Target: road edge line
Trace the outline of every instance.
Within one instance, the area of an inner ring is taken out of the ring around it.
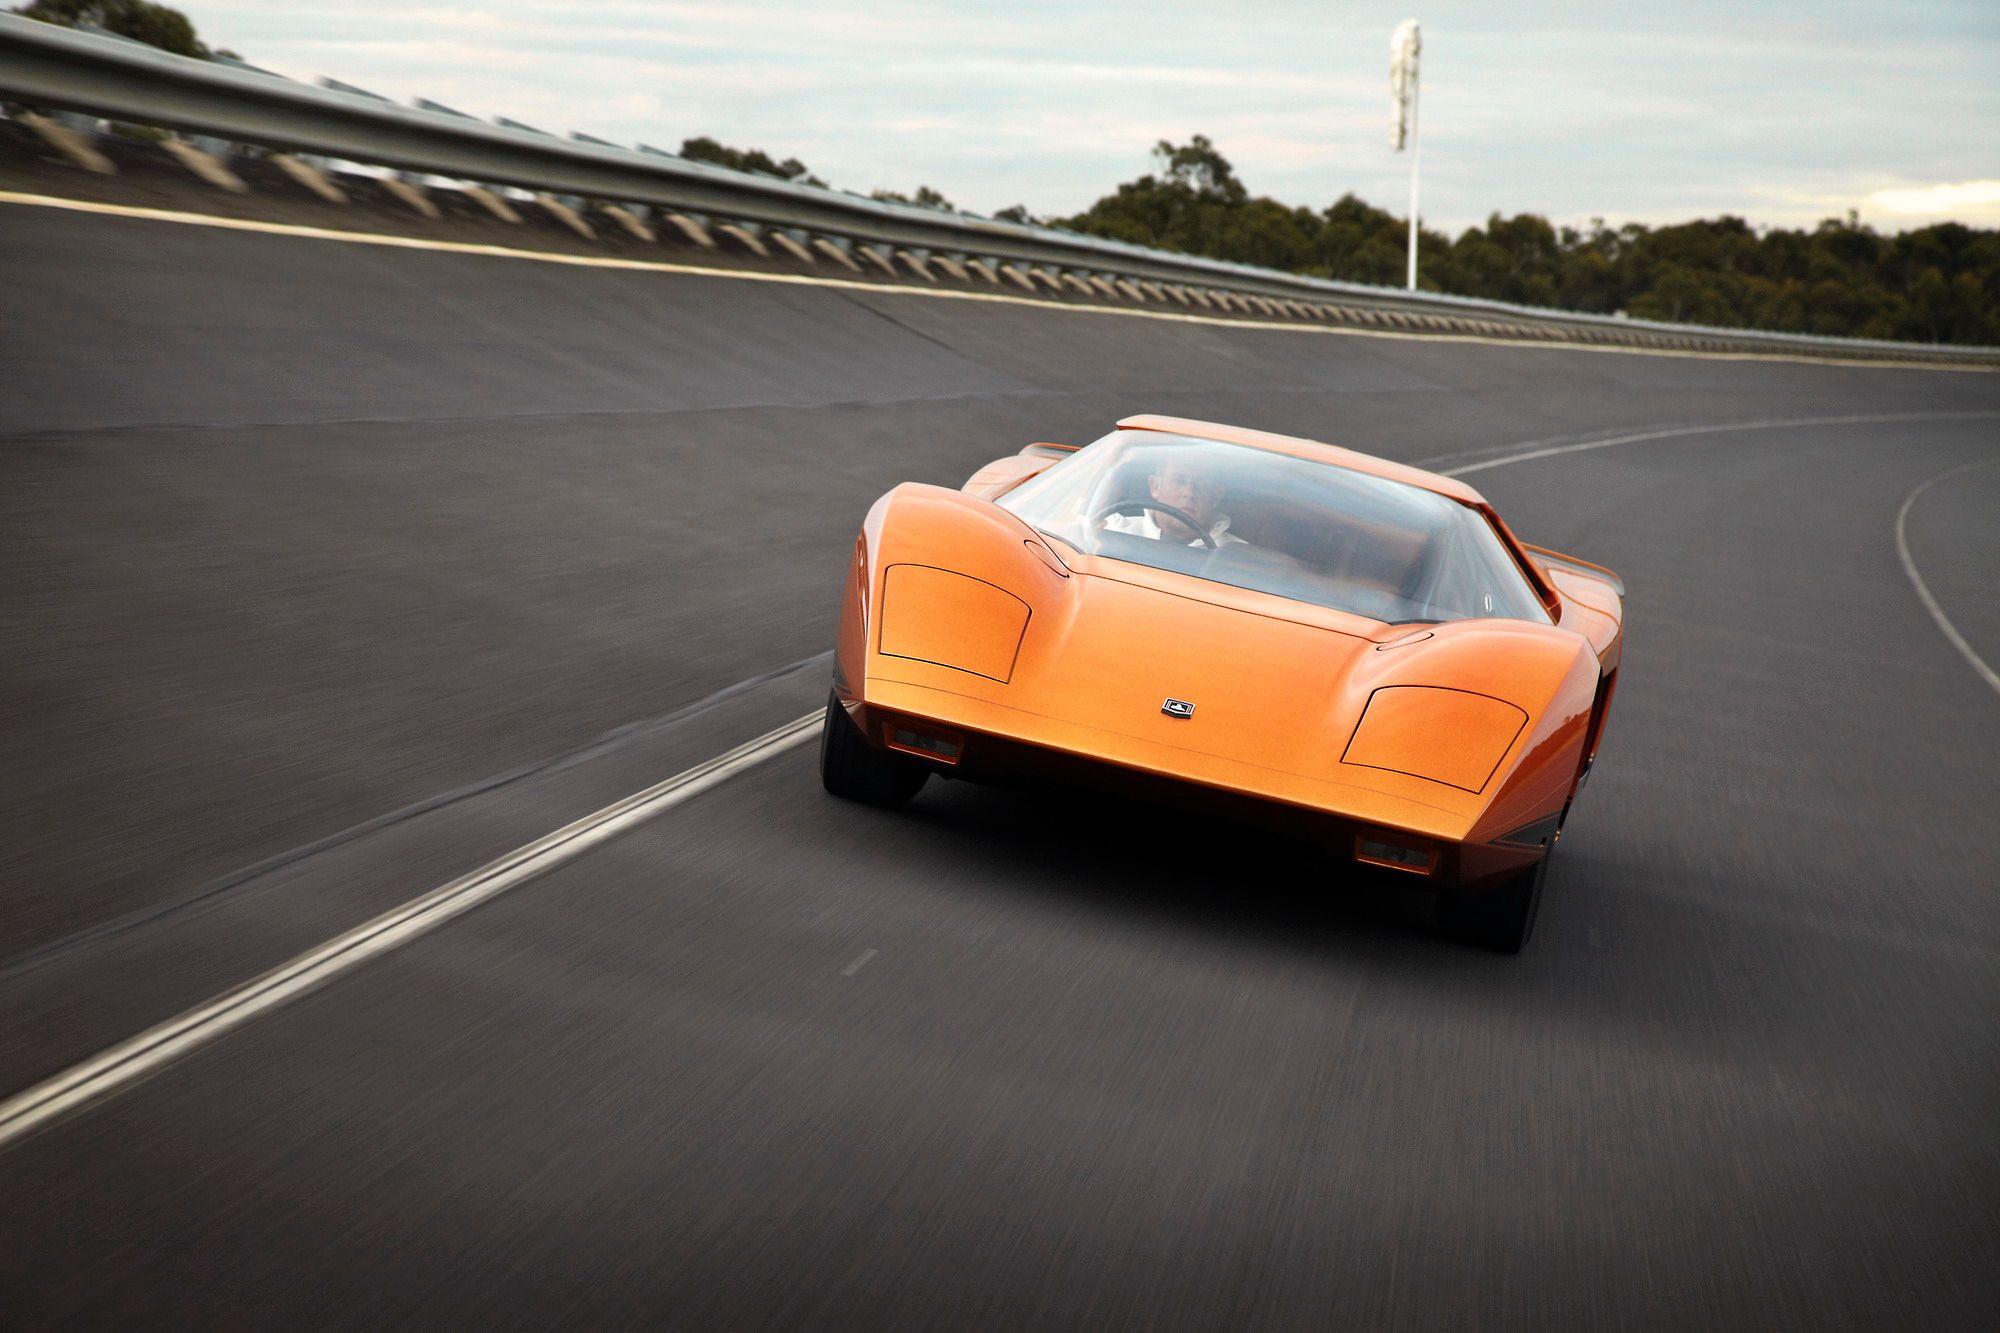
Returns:
[[[1921,483],[1906,496],[1896,515],[1894,530],[1897,552],[1904,571],[1924,607],[1948,641],[1963,657],[1988,687],[2000,695],[2000,675],[1985,661],[1956,628],[1928,588],[1917,567],[1908,545],[1906,534],[1907,518],[1917,499],[1938,483],[1961,473],[1994,464],[2000,460],[1989,458],[1955,466]]]

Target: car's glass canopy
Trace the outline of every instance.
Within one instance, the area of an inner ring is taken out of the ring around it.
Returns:
[[[1117,431],[1064,459],[996,501],[1039,531],[1087,554],[1168,570],[1392,623],[1435,622],[1485,617],[1550,621],[1530,583],[1483,514],[1436,492],[1349,468],[1247,446],[1148,431]]]

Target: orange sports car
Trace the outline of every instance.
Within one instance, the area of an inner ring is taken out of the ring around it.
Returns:
[[[864,520],[844,592],[834,677],[820,748],[823,785],[835,795],[887,805],[908,801],[932,774],[988,780],[1048,775],[1198,797],[1220,808],[1278,813],[1324,838],[1342,862],[1393,872],[1437,891],[1439,923],[1452,935],[1504,952],[1518,952],[1531,933],[1550,854],[1598,750],[1620,662],[1623,583],[1608,569],[1521,543],[1476,490],[1447,477],[1307,439],[1183,419],[1138,415],[1088,447],[1036,444],[983,468],[959,490],[904,483],[880,498]]]

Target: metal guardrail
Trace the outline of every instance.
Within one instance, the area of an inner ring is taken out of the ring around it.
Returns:
[[[1578,341],[2000,366],[2000,350],[1809,336],[1588,315],[1488,300],[1379,288],[1169,252],[1047,228],[878,200],[585,138],[564,139],[514,123],[490,124],[430,103],[408,107],[347,87],[316,87],[237,64],[183,58],[139,44],[0,14],[0,94],[11,100],[317,156],[453,178],[700,214],[877,246],[982,258],[1374,312],[1418,326],[1485,322]]]

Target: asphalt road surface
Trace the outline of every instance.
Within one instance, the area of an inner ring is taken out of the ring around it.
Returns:
[[[1435,939],[1423,897],[1362,893],[1302,848],[1082,795],[933,786],[898,815],[834,802],[794,748],[0,1152],[0,1325],[715,1325],[1988,1328],[2000,1283],[2000,695],[1978,672],[2000,649],[2000,376],[1390,339],[379,249],[0,206],[0,779],[0,1096],[5,1096],[554,828],[811,710],[823,697],[834,596],[861,512],[896,480],[950,483],[1032,439],[1088,441],[1125,413],[1160,410],[1297,432],[1466,473],[1526,539],[1613,565],[1629,582],[1627,659],[1602,761],[1571,820],[1530,951],[1499,959]]]

